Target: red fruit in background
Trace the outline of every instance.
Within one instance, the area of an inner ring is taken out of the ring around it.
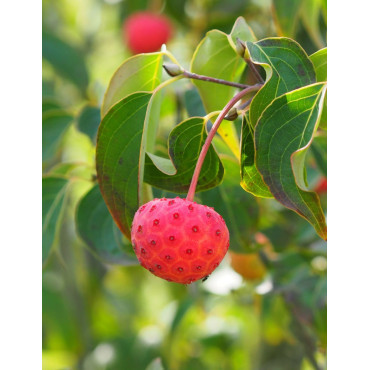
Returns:
[[[157,276],[167,280],[183,284],[189,284],[210,274],[220,263],[224,257],[229,247],[229,231],[222,217],[210,207],[176,197],[176,199],[155,199],[140,207],[136,213],[132,224],[131,239],[135,252],[142,266]]]
[[[326,178],[322,178],[318,183],[315,188],[314,191],[318,193],[318,194],[322,194],[327,192],[327,180]]]
[[[168,19],[164,16],[154,14],[147,12],[138,12],[128,17],[123,27],[123,38],[127,43],[129,49],[134,53],[145,53],[158,51],[164,43],[165,43],[170,39],[172,32],[172,26]]]

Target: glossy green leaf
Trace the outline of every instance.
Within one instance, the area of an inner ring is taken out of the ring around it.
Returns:
[[[63,178],[50,176],[42,178],[42,260],[44,264],[46,261],[54,244],[60,221],[68,183],[68,180]]]
[[[169,191],[181,193],[187,193],[197,161],[201,150],[207,136],[206,127],[203,117],[194,117],[186,120],[181,123],[174,128],[169,135],[168,144],[169,156],[171,160],[159,157],[152,154],[146,154],[145,165],[144,181],[149,184]],[[212,145],[208,151],[203,164],[196,190],[199,191],[205,190],[218,185],[222,181],[224,170],[222,164]]]
[[[97,106],[86,105],[82,110],[77,120],[77,126],[79,130],[89,136],[92,142],[95,143],[98,129],[101,120],[100,113],[100,108],[96,107]]]
[[[311,55],[310,54],[310,59],[312,62],[314,66],[316,74],[317,82],[323,82],[327,81],[327,48],[324,48],[320,50]],[[320,128],[325,129],[327,128],[327,96],[325,96],[324,105],[322,115],[320,121]]]
[[[255,35],[253,31],[249,26],[243,17],[238,17],[234,24],[234,25],[231,32],[229,36],[234,44],[236,43],[237,38],[245,42],[247,41],[251,41],[252,42],[257,40]]]
[[[124,241],[122,234],[116,225],[105,204],[98,185],[95,185],[81,200],[76,211],[76,227],[79,234],[84,241],[88,246],[94,255],[101,259],[105,262],[124,265],[129,265],[138,264],[138,261],[134,254],[130,243],[126,240]]]
[[[232,157],[223,156],[222,161],[225,168],[225,178],[221,185],[208,191],[203,192],[199,195],[203,204],[213,207],[224,219],[230,232],[230,249],[234,251],[241,252],[252,251],[252,239],[254,234],[257,230],[259,212],[258,205],[255,198],[251,195],[245,192],[240,186],[238,181],[240,168],[238,162]]]
[[[242,129],[241,148],[241,156],[240,160],[241,166],[241,185],[243,189],[252,194],[259,197],[271,198],[273,197],[268,187],[264,182],[261,175],[256,168],[255,159],[254,131],[249,122],[249,119],[248,114],[243,117]]]
[[[277,97],[285,93],[316,82],[315,72],[312,64],[305,52],[297,42],[287,38],[268,38],[254,43],[248,42],[247,46],[252,61],[257,64],[261,64],[266,69],[266,83],[258,92],[255,96],[250,107],[250,120],[253,128],[255,126],[262,113],[269,104]]]
[[[273,0],[273,11],[275,23],[277,28],[277,32],[279,36],[293,37],[294,39],[298,19],[299,15],[299,10],[302,4],[302,0],[293,0],[295,1],[287,0]]]
[[[110,212],[121,230],[126,237],[130,238],[130,229],[133,217],[139,205],[142,188],[142,181],[143,175],[139,173],[139,166],[144,160],[146,132],[147,128],[145,124],[152,94],[141,92],[130,95],[116,103],[104,117],[99,128],[97,140],[96,159],[97,174],[102,194]]]
[[[71,124],[73,120],[72,116],[64,111],[60,110],[51,110],[43,113],[42,118],[42,157],[43,161],[50,160],[56,153],[63,135]]]
[[[316,193],[307,191],[304,179],[304,160],[307,149],[310,145],[318,123],[322,109],[326,88],[326,83],[318,83],[285,94],[276,99],[266,108],[258,122],[255,130],[256,162],[257,168],[274,197],[286,207],[293,210],[311,223],[322,238],[326,240],[326,226],[325,217],[321,208],[319,199]]]
[[[161,81],[162,71],[163,53],[151,53],[149,54],[138,54],[124,61],[122,65],[117,69],[112,78],[105,94],[101,109],[102,117],[107,113],[110,108],[120,100],[132,93],[140,91],[151,92],[159,85]]]
[[[43,32],[42,37],[42,57],[50,63],[55,69],[58,72],[64,77],[69,79],[73,83],[80,88],[82,92],[85,92],[89,81],[88,73],[83,55],[80,51],[50,33]]]

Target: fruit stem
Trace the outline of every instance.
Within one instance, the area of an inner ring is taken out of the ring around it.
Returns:
[[[244,89],[248,88],[252,86],[234,82],[216,78],[197,74],[196,73],[192,73],[186,70],[183,71],[183,76],[187,78],[201,80],[203,81],[216,83],[234,87]]]
[[[226,105],[218,116],[209,133],[204,143],[199,156],[193,175],[187,196],[186,200],[193,201],[194,196],[199,176],[203,163],[212,140],[216,133],[218,128],[226,115],[235,104],[245,95],[251,92],[259,90],[262,86],[262,84],[258,84],[247,87],[234,96]]]

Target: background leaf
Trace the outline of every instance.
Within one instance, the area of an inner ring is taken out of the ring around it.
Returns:
[[[254,43],[248,42],[247,47],[249,51],[251,59],[254,63],[263,65],[266,71],[266,83],[258,92],[255,96],[250,106],[250,120],[253,128],[254,127],[265,108],[277,97],[285,93],[316,82],[315,72],[311,62],[306,54],[299,44],[292,40],[287,38],[268,38]]]
[[[79,50],[58,38],[58,37],[47,32],[43,32],[42,37],[42,57],[50,63],[60,75],[68,79],[78,87],[84,93],[87,87],[89,80],[88,73],[83,55]]]
[[[203,117],[194,117],[186,120],[175,127],[171,132],[168,139],[168,149],[171,160],[155,156],[151,154],[146,154],[145,164],[144,181],[149,184],[165,190],[181,193],[187,193],[200,152],[207,136],[206,127]],[[205,190],[218,185],[222,180],[224,171],[222,164],[217,155],[212,144],[207,153],[199,178],[196,190],[198,191]]]
[[[79,234],[92,251],[94,255],[100,258],[105,262],[123,265],[129,265],[138,264],[138,260],[133,253],[131,245],[127,240],[124,241],[122,234],[116,225],[105,204],[98,185],[95,185],[81,200],[76,211],[76,226]]]
[[[96,141],[96,137],[101,118],[100,115],[100,108],[95,106],[90,105],[86,105],[81,111],[77,121],[77,126],[79,130],[89,136],[94,145]]]
[[[277,32],[279,36],[293,37],[294,39],[298,19],[299,17],[299,10],[302,4],[302,0],[293,0],[295,1],[287,0],[273,0],[272,3],[273,14],[277,28]]]
[[[162,73],[163,53],[151,53],[149,54],[138,54],[124,61],[120,67],[116,71],[111,79],[103,100],[101,111],[103,117],[113,105],[123,98],[134,92],[142,91],[151,92],[160,84]]]
[[[255,132],[256,156],[256,163],[259,171],[274,197],[285,206],[293,210],[309,221],[322,238],[326,240],[326,222],[317,193],[305,191],[304,174],[304,159],[307,148],[310,144],[314,133],[317,127],[317,122],[320,116],[326,87],[325,83],[319,83],[302,88],[286,94],[274,100],[272,104],[266,108],[257,124]]]
[[[54,157],[58,149],[61,140],[63,135],[71,124],[73,120],[73,116],[61,110],[51,110],[43,113],[42,118],[42,157],[43,161],[47,161]]]
[[[58,225],[60,221],[68,183],[69,181],[66,179],[58,177],[44,177],[42,181],[42,260],[44,264],[49,255],[55,240],[58,229]]]

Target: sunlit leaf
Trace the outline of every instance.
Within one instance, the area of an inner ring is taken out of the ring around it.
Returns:
[[[60,177],[44,177],[42,181],[42,260],[44,264],[46,261],[54,244],[60,221],[68,183],[68,180]]]
[[[116,225],[105,204],[98,185],[95,185],[81,200],[77,208],[76,215],[76,227],[79,234],[88,246],[95,256],[99,257],[105,262],[124,265],[138,264],[138,259],[133,255],[131,244],[126,240],[124,241],[122,234]]]
[[[254,131],[249,122],[249,116],[248,114],[243,117],[242,129],[241,148],[241,157],[240,161],[241,167],[241,185],[246,191],[251,193],[256,196],[260,197],[271,198],[273,197],[268,187],[264,182],[261,175],[256,168],[255,159]]]
[[[136,55],[124,61],[122,65],[117,69],[112,78],[105,94],[101,109],[102,117],[106,114],[109,109],[120,100],[132,93],[140,91],[151,92],[161,83],[163,54],[159,52],[160,53],[140,54]]]
[[[257,168],[274,197],[286,207],[292,209],[311,223],[322,238],[326,240],[326,226],[325,217],[321,208],[319,199],[316,193],[307,191],[304,179],[304,160],[307,149],[311,143],[321,112],[327,84],[318,83],[288,93],[276,99],[266,109],[259,120],[255,130],[256,160]]]
[[[326,133],[322,130],[323,133],[315,137],[310,148],[318,166],[320,170],[325,176],[326,178],[327,174],[327,138]],[[322,121],[320,119],[320,125]]]
[[[247,45],[252,61],[257,64],[261,64],[266,69],[266,83],[258,92],[255,96],[250,107],[250,120],[253,128],[254,127],[265,108],[277,97],[287,92],[316,82],[315,72],[311,62],[306,54],[299,44],[292,40],[287,38],[268,38],[254,43],[248,42]]]
[[[310,54],[310,59],[312,62],[314,66],[316,74],[317,82],[323,82],[327,81],[327,48],[325,48],[318,51],[311,55]],[[320,128],[325,129],[326,129],[327,125],[327,96],[325,96],[324,105],[322,115],[320,121]]]

